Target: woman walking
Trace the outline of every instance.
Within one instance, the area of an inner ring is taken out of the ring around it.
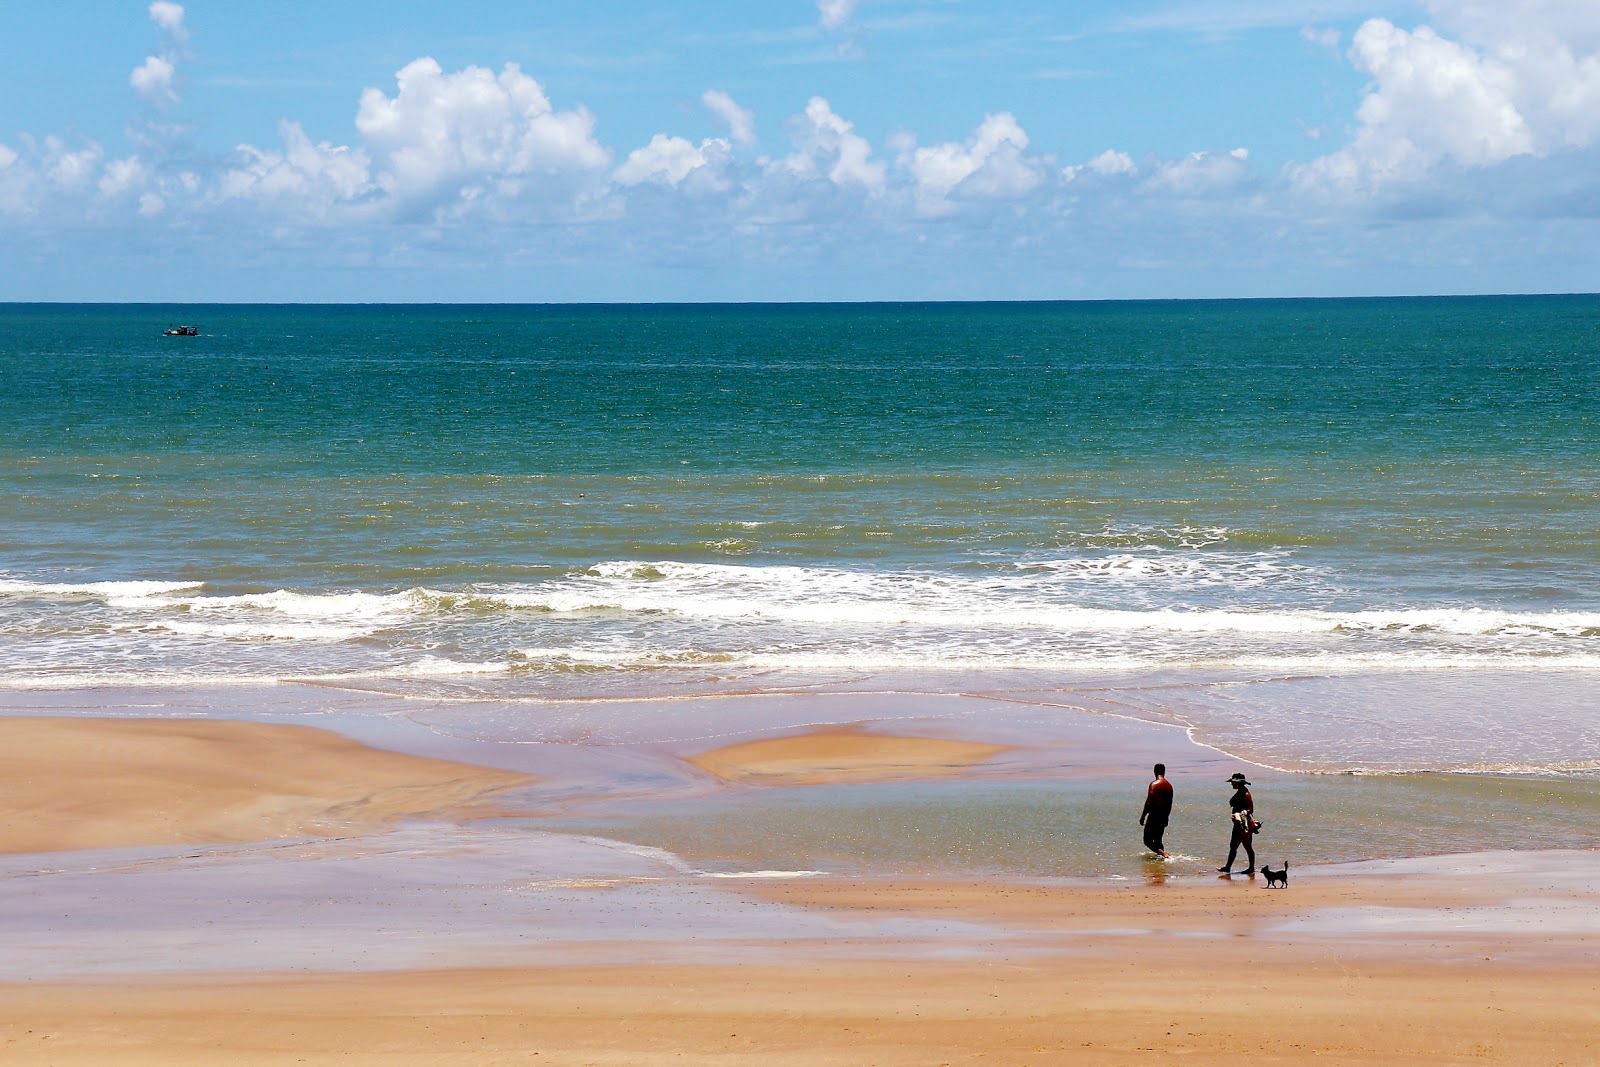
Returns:
[[[1258,825],[1253,818],[1253,799],[1248,788],[1250,784],[1242,773],[1234,773],[1228,781],[1235,788],[1230,800],[1231,837],[1227,860],[1224,866],[1218,868],[1219,873],[1230,874],[1239,848],[1242,844],[1246,853],[1249,865],[1243,874],[1255,874],[1256,865],[1253,843],[1253,835]]]

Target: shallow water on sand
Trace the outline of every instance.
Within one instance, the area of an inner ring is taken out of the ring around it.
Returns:
[[[1108,878],[1213,877],[1226,856],[1229,834],[1226,787],[1218,774],[1193,783],[1179,775],[1178,797],[1164,843],[1175,858],[1163,864],[1149,860],[1136,825],[1143,783],[1083,780],[911,783],[811,787],[746,794],[734,802],[719,798],[651,806],[651,811],[605,819],[562,819],[540,825],[656,846],[713,869],[824,870],[837,873],[963,874],[981,872],[1021,876]],[[1583,782],[1444,775],[1366,776],[1292,776],[1256,774],[1253,793],[1264,831],[1256,838],[1257,860],[1278,867],[1283,860],[1306,864],[1504,849],[1600,848],[1600,786]],[[1241,851],[1236,868],[1247,866]]]
[[[1257,841],[1259,861],[1296,865],[1490,850],[1600,848],[1600,784],[1588,777],[1544,774],[1425,773],[1329,774],[1289,773],[1258,767],[1189,741],[1174,726],[1034,704],[949,694],[789,694],[678,701],[582,702],[556,705],[541,719],[519,704],[420,701],[304,686],[4,694],[0,711],[123,717],[226,717],[321,726],[379,747],[521,771],[540,780],[506,801],[542,816],[505,823],[531,832],[575,834],[665,850],[696,870],[731,873],[767,870],[961,875],[989,873],[1068,878],[1188,878],[1212,875],[1224,859],[1228,837],[1226,777],[1238,770],[1249,774],[1263,832]],[[736,742],[832,725],[863,724],[886,735],[965,738],[1014,747],[954,778],[857,785],[731,786],[685,763],[686,756]],[[1142,847],[1137,819],[1149,766],[1164,761],[1178,793],[1166,842],[1176,859],[1155,865]]]

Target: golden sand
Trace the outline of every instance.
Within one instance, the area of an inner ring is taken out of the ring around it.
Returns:
[[[179,719],[107,719],[0,716],[0,780],[6,784],[0,807],[0,852],[39,852],[132,845],[244,842],[303,836],[330,836],[385,826],[406,818],[460,816],[486,810],[494,795],[534,781],[527,775],[377,750],[324,730],[294,725]]]
[[[137,984],[111,988],[35,985],[0,988],[0,1058],[17,1065],[350,1063],[366,1065],[509,1064],[757,1064],[783,1067],[1070,1064],[1123,1064],[1152,1061],[1198,1064],[1593,1064],[1600,1050],[1595,969],[1518,967],[1479,958],[1450,963],[1254,955],[1234,945],[1149,938],[1112,950],[1015,962],[900,962],[482,970]]]
[[[689,757],[689,762],[727,782],[781,786],[878,782],[958,776],[1010,749],[1006,746],[961,740],[876,734],[853,727],[839,727],[796,735],[761,739],[718,748]]]

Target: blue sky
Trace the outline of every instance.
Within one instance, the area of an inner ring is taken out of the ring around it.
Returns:
[[[956,0],[774,0],[680,6],[601,0],[586,5],[466,0],[443,4],[82,0],[9,9],[0,78],[0,300],[397,301],[1004,299],[1600,291],[1600,4],[1592,0],[1261,0],[967,3]]]

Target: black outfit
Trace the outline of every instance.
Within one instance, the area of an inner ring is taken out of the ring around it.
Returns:
[[[1255,871],[1256,862],[1253,847],[1253,800],[1247,788],[1240,787],[1236,789],[1230,800],[1230,816],[1232,828],[1228,857],[1223,870],[1231,869],[1240,846],[1245,849],[1249,863],[1246,873],[1251,873]]]

